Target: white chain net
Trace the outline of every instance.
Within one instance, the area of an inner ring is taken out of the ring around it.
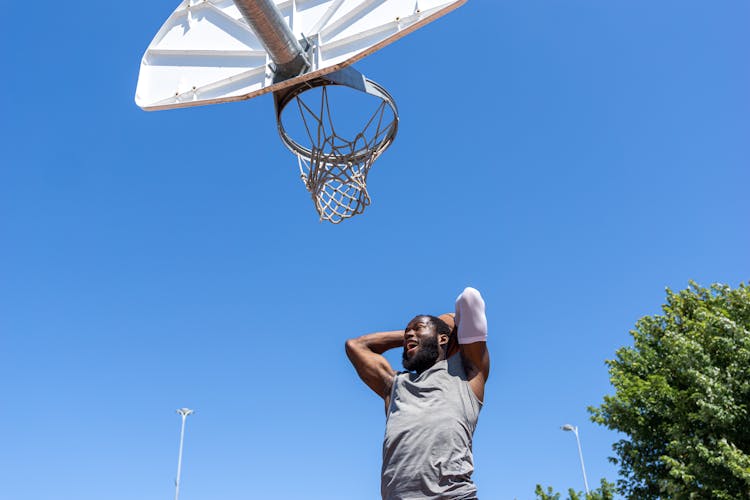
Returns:
[[[368,173],[373,163],[385,148],[381,146],[385,138],[396,125],[397,119],[385,101],[381,102],[363,129],[350,141],[337,134],[331,115],[328,98],[327,86],[323,86],[320,109],[317,113],[301,99],[299,95],[295,98],[311,145],[309,158],[298,154],[298,158],[301,177],[312,197],[321,220],[326,220],[335,224],[360,213],[371,203],[366,184]]]

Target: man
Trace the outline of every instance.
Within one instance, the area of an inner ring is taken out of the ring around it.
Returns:
[[[384,399],[387,420],[383,449],[381,495],[384,500],[431,499],[469,500],[477,498],[476,488],[471,479],[473,471],[472,439],[484,396],[484,388],[489,375],[489,354],[486,346],[487,326],[484,301],[477,290],[467,287],[457,298],[455,315],[445,314],[439,317],[420,315],[411,320],[403,331],[382,332],[366,335],[346,341],[346,352],[360,377],[374,392]],[[381,353],[397,347],[403,347],[403,365],[407,372],[396,373]]]

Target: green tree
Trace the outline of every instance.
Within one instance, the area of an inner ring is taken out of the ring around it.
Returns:
[[[609,482],[601,478],[600,487],[592,491],[587,495],[582,492],[577,492],[571,488],[568,491],[568,496],[567,500],[613,500],[615,492],[614,483]],[[545,491],[542,486],[537,483],[535,491],[536,500],[561,500],[561,493],[555,492],[549,486]]]
[[[593,421],[628,436],[612,445],[617,457],[611,459],[620,469],[619,491],[628,498],[645,499],[669,498],[674,499],[750,499],[750,288],[744,283],[734,290],[724,285],[714,285],[707,289],[691,282],[689,288],[678,293],[667,290],[667,303],[662,308],[663,314],[641,318],[632,332],[634,346],[619,349],[614,360],[607,361],[615,395],[605,396],[601,406],[589,408]]]

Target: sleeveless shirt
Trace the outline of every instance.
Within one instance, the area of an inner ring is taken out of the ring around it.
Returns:
[[[476,499],[476,488],[470,477],[473,472],[472,439],[482,404],[470,388],[459,352],[447,360],[441,360],[421,374],[406,372],[398,373],[394,378],[388,411],[383,449],[381,492],[383,500],[442,499],[465,500]]]

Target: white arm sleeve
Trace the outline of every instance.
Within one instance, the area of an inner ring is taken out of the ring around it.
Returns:
[[[485,311],[485,303],[478,290],[470,287],[466,287],[456,300],[456,313],[455,320],[458,327],[458,340],[459,344],[468,344],[487,340],[487,321]]]

